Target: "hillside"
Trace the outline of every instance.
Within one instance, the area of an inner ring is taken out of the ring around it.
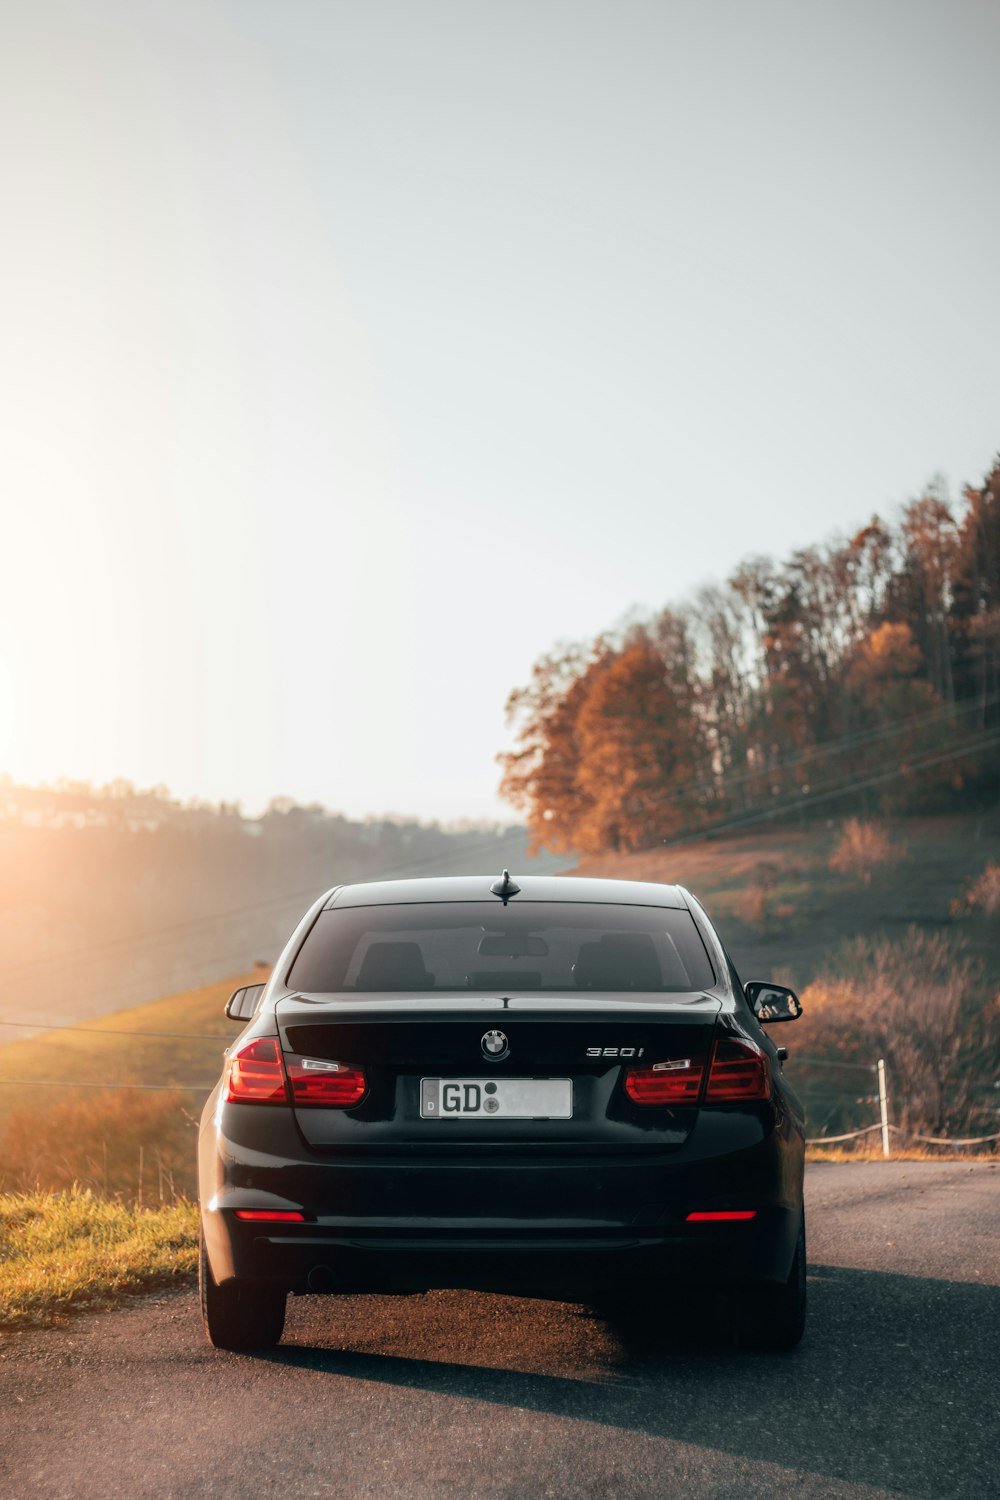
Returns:
[[[1000,820],[974,817],[895,820],[884,827],[897,858],[871,870],[870,883],[835,872],[828,863],[841,837],[841,824],[751,834],[629,854],[587,858],[571,873],[681,883],[699,897],[714,917],[743,980],[772,978],[792,984],[804,998],[805,1016],[775,1035],[790,1051],[787,1074],[806,1106],[811,1138],[869,1127],[877,1117],[875,1063],[886,1059],[890,1122],[906,1132],[893,1137],[893,1146],[924,1149],[918,1137],[980,1137],[1000,1130],[997,1083],[1000,1073],[1000,947],[996,912],[955,910],[956,901],[987,865],[1000,860]]]
[[[69,1023],[168,995],[243,971],[259,960],[273,961],[308,903],[331,884],[387,876],[500,870],[505,864],[549,872],[569,862],[550,853],[528,858],[526,832],[520,827],[457,830],[393,821],[352,822],[318,807],[301,807],[279,800],[259,819],[246,818],[233,807],[182,806],[165,795],[138,792],[123,785],[104,789],[20,788],[0,777],[0,1022]]]
[[[996,1129],[996,1048],[975,1017],[989,1011],[1000,984],[1000,949],[996,917],[954,914],[950,904],[989,861],[1000,861],[1000,827],[995,819],[953,818],[896,821],[890,827],[892,843],[905,846],[908,857],[873,874],[869,886],[833,872],[827,863],[839,829],[825,825],[583,860],[571,874],[682,883],[700,897],[716,920],[743,977],[784,979],[806,994],[807,1014],[779,1038],[792,1049],[788,1075],[805,1100],[811,1136],[870,1124],[874,1117],[872,1064],[882,1054],[893,1060],[891,1119],[921,1121],[921,1058],[908,1060],[896,1037],[871,1031],[879,1006],[838,1008],[833,1029],[819,980],[847,972],[844,943],[880,933],[906,944],[910,928],[956,945],[956,972],[971,959],[974,982],[958,1000],[966,1013],[959,1045],[948,1063],[963,1086],[949,1089],[963,1113],[943,1117],[950,1134]],[[0,1192],[89,1187],[99,1194],[153,1203],[193,1193],[196,1122],[207,1091],[218,1074],[222,1049],[238,1029],[222,1014],[228,992],[250,974],[116,1012],[69,1030],[53,1030],[0,1046]],[[902,976],[902,1030],[909,1031],[908,1005],[928,1000],[936,1007],[938,994],[917,964]]]
[[[888,936],[901,935],[910,924],[963,937],[996,984],[1000,984],[1000,953],[995,922],[953,916],[949,907],[967,883],[1000,856],[1000,818],[964,817],[895,819],[886,824],[892,843],[905,849],[906,857],[874,875],[869,885],[837,875],[828,865],[841,824],[822,823],[795,830],[768,828],[749,833],[626,854],[608,854],[583,858],[571,874],[680,883],[703,901],[719,928],[743,979],[772,977],[803,989],[833,962],[843,941],[881,931]],[[775,881],[768,893],[769,914],[753,911],[753,892]]]
[[[257,972],[119,1011],[74,1028],[48,1031],[0,1046],[0,1192],[65,1191],[75,1186],[146,1205],[195,1195],[194,1163],[197,1123],[205,1098],[220,1073],[223,1049],[240,1028],[224,1016],[225,1001],[235,986],[261,978]]]

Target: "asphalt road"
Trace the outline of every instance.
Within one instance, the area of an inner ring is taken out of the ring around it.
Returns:
[[[59,1330],[10,1336],[0,1347],[0,1497],[137,1497],[449,1497],[520,1500],[646,1497],[727,1500],[755,1497],[1000,1497],[1000,1381],[1000,1169],[985,1164],[887,1163],[814,1166],[807,1173],[811,1310],[806,1339],[791,1355],[751,1354],[683,1333],[667,1351],[645,1346],[640,1329],[606,1321],[580,1306],[438,1292],[415,1298],[295,1299],[283,1345],[268,1356],[223,1354],[204,1343],[194,1294],[186,1291],[78,1319]]]

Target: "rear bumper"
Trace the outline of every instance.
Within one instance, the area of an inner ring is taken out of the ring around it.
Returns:
[[[410,1292],[436,1287],[458,1287],[499,1292],[585,1298],[655,1284],[659,1289],[709,1285],[744,1286],[786,1279],[798,1228],[798,1212],[772,1208],[747,1224],[678,1227],[675,1233],[648,1234],[483,1232],[443,1235],[412,1225],[405,1233],[329,1232],[321,1223],[274,1227],[274,1233],[261,1233],[262,1225],[247,1225],[223,1210],[214,1235],[205,1227],[210,1244],[215,1239],[220,1258],[238,1279],[271,1282],[299,1292]]]
[[[296,1291],[401,1291],[456,1287],[562,1296],[608,1294],[641,1283],[750,1285],[787,1279],[801,1217],[803,1141],[788,1118],[768,1109],[701,1111],[683,1146],[616,1155],[486,1151],[398,1157],[320,1156],[304,1150],[290,1113],[267,1111],[267,1155],[254,1145],[258,1110],[230,1105],[203,1120],[200,1169],[203,1225],[213,1277],[277,1283]],[[271,1224],[237,1220],[236,1210],[300,1210],[306,1222]],[[689,1212],[752,1209],[756,1217],[745,1222],[689,1223]]]

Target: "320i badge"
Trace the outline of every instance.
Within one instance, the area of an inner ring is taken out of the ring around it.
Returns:
[[[788,1349],[801,1338],[805,1315],[802,1108],[781,1074],[782,1057],[760,1024],[792,1019],[802,1010],[792,990],[758,980],[744,986],[701,904],[681,887],[620,881],[525,877],[520,885],[504,874],[340,886],[320,897],[298,925],[267,984],[237,990],[226,1013],[245,1024],[203,1113],[200,1135],[201,1305],[209,1340],[228,1349],[267,1347],[282,1337],[287,1293],[400,1292],[455,1287],[581,1299],[629,1294],[664,1312],[688,1299],[694,1285],[730,1292],[731,1318],[745,1343]]]

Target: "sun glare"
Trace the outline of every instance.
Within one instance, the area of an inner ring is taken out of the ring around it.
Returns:
[[[5,761],[12,742],[14,723],[14,700],[13,683],[5,660],[0,655],[0,773],[5,769]]]

